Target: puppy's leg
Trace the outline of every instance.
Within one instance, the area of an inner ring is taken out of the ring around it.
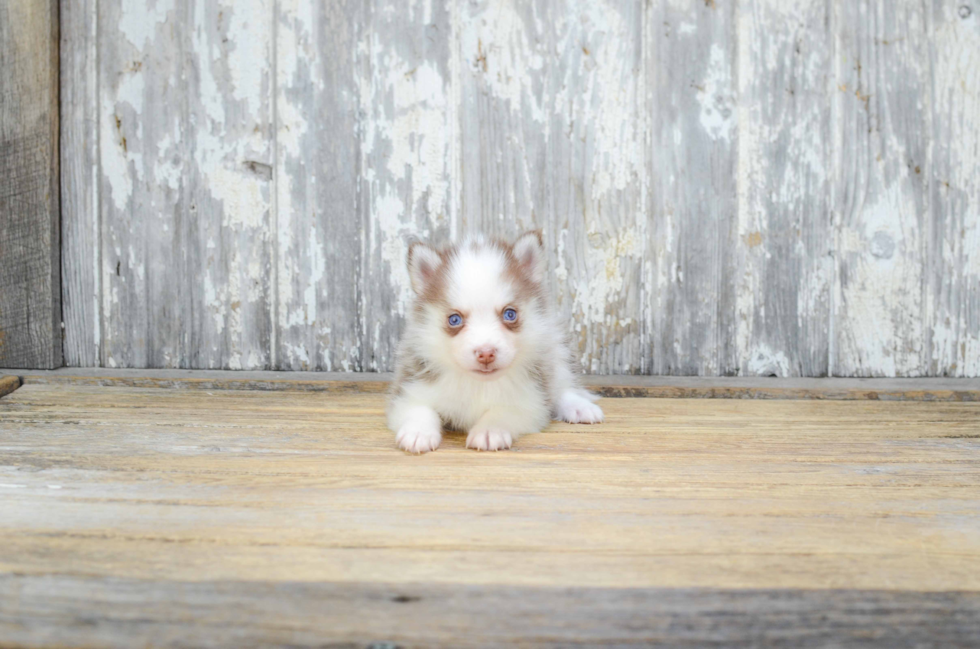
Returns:
[[[603,422],[603,410],[593,402],[599,398],[582,389],[571,388],[563,391],[556,404],[556,414],[558,419],[570,423],[593,424]]]
[[[419,454],[432,451],[438,448],[441,442],[441,424],[439,416],[432,408],[423,405],[396,401],[392,406],[389,415],[389,427],[396,432],[396,442],[399,447],[407,452]]]
[[[525,403],[492,408],[482,415],[468,433],[466,447],[482,451],[504,450],[510,448],[520,434],[540,431],[549,421],[548,409],[541,396],[533,392]]]
[[[484,414],[470,430],[467,437],[466,444],[468,448],[484,451],[493,451],[509,449],[512,445],[514,437],[508,418],[499,410],[491,410]]]

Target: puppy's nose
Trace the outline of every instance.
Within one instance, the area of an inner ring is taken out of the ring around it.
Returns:
[[[481,364],[488,365],[495,361],[495,354],[497,350],[493,347],[489,346],[484,346],[474,350],[474,353]]]

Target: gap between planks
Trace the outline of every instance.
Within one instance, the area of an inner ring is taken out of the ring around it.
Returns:
[[[688,377],[617,375],[613,376],[585,376],[581,379],[587,387],[605,397],[780,399],[855,400],[936,401],[980,402],[980,378],[788,378],[766,377]],[[380,393],[387,390],[393,375],[388,373],[299,372],[153,369],[145,370],[86,368],[63,368],[56,370],[0,370],[0,387],[5,379],[14,379],[25,384],[55,384],[219,390],[239,390]]]

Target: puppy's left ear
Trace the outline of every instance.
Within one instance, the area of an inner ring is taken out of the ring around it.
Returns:
[[[423,294],[435,276],[442,262],[442,258],[436,250],[425,243],[414,241],[409,246],[407,263],[412,289],[418,295]]]
[[[513,244],[513,254],[520,269],[533,282],[539,284],[544,281],[546,270],[546,264],[543,246],[543,238],[540,229],[523,233]]]

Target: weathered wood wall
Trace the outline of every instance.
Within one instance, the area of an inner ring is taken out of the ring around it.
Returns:
[[[448,238],[478,230],[508,236],[530,227],[544,227],[558,303],[584,370],[599,373],[815,376],[980,375],[980,7],[974,0],[470,0],[72,0],[63,0],[65,361],[80,366],[388,370],[410,292],[403,260],[409,236]]]
[[[58,0],[0,0],[0,367],[25,368],[52,368],[62,365],[60,236],[58,127],[59,121],[58,76]]]

